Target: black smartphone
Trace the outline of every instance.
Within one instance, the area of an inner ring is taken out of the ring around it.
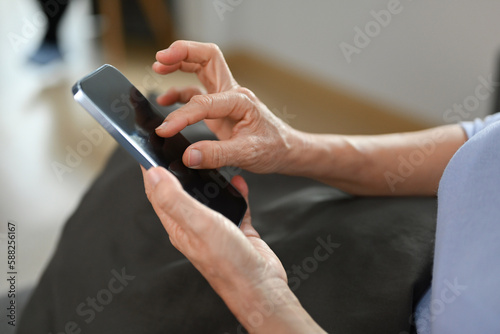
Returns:
[[[186,192],[210,208],[219,212],[239,226],[247,208],[246,202],[242,196],[218,170],[197,170],[186,167],[182,161],[182,155],[190,143],[181,133],[169,138],[164,138],[157,135],[155,130],[163,121],[164,117],[124,75],[114,67],[106,64],[78,81],[72,88],[74,99],[78,102],[143,166],[147,169],[158,166],[164,167],[177,177]]]

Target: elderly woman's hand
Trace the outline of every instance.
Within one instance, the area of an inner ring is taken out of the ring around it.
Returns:
[[[286,273],[280,261],[269,247],[259,236],[252,226],[249,211],[245,216],[240,229],[225,217],[205,206],[187,194],[175,177],[161,166],[147,171],[143,169],[146,193],[170,238],[172,244],[188,258],[221,297],[243,326],[251,333],[312,333],[321,331],[300,304],[288,287]],[[233,180],[233,184],[246,199],[248,195],[248,187],[241,176],[236,176]]]
[[[203,141],[192,144],[184,153],[183,161],[186,166],[193,168],[216,168],[228,165],[236,166],[258,173],[283,172],[293,159],[292,148],[299,139],[298,131],[294,130],[274,115],[250,90],[240,87],[234,79],[219,48],[215,45],[188,41],[176,41],[167,49],[157,53],[153,68],[157,73],[166,74],[179,70],[186,72],[195,72],[208,93],[204,95],[198,87],[173,88],[157,99],[162,106],[180,102],[188,104],[171,113],[157,130],[157,134],[164,137],[172,136],[187,126],[203,120],[221,141]]]

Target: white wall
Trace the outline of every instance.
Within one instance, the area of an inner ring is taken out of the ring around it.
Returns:
[[[253,0],[187,0],[180,3],[183,37],[218,43],[226,52],[238,48],[247,49],[279,61],[297,71],[316,77],[329,85],[344,87],[364,95],[370,99],[401,108],[401,112],[434,124],[440,124],[466,118],[455,111],[444,112],[455,104],[468,103],[470,118],[485,115],[491,108],[491,102],[483,98],[490,93],[485,87],[478,90],[479,99],[475,98],[477,86],[481,84],[479,76],[486,78],[494,71],[496,57],[500,55],[500,1],[486,0],[450,0],[430,1],[402,0],[394,10],[389,24],[374,33],[368,45],[359,49],[359,54],[353,54],[349,63],[340,48],[342,42],[355,46],[355,26],[364,30],[366,25],[375,20],[370,12],[387,9],[390,2],[396,4],[395,0],[350,1]],[[479,100],[479,105],[473,104]]]

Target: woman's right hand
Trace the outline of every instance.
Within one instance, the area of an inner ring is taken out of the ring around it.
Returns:
[[[189,125],[205,120],[206,124],[218,137],[220,141],[200,141],[189,146],[184,153],[183,160],[184,164],[191,168],[209,169],[230,165],[258,173],[268,173],[283,172],[293,159],[292,148],[300,139],[300,134],[278,118],[249,90],[238,85],[231,73],[220,50],[217,45],[187,41],[176,41],[167,49],[156,53],[157,62],[152,67],[158,74],[167,74],[178,70],[195,73],[207,91],[205,95],[198,87],[172,88],[157,99],[161,105],[168,105],[178,102],[187,104],[168,115],[164,122],[156,131],[159,136],[171,137]]]

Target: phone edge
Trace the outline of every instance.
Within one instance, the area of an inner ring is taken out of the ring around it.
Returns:
[[[152,158],[150,162],[147,158],[149,156],[139,147],[130,142],[118,127],[115,127],[111,121],[106,116],[88,97],[81,88],[80,83],[81,80],[74,85],[72,90],[74,99],[106,130],[109,134],[133,156],[135,160],[139,162],[144,168],[148,169],[152,167],[157,167],[157,165]]]

